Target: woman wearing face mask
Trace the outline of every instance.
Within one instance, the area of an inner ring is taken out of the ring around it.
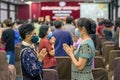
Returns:
[[[82,40],[79,33],[79,29],[77,28],[75,28],[73,35],[74,41],[74,45],[73,43],[74,50],[76,50],[78,46],[81,42]]]
[[[46,54],[46,49],[42,49],[41,52],[37,53],[35,49],[34,44],[35,43],[38,41],[38,37],[34,34],[36,34],[35,31],[35,27],[33,25],[29,24],[25,24],[21,26],[19,30],[20,34],[21,37],[23,41],[22,42],[20,54],[21,60],[21,66],[23,78],[23,80],[42,80],[43,72],[42,74],[43,64],[42,62],[44,58],[47,53]]]
[[[91,32],[91,24],[89,20],[89,19],[84,18],[80,18],[79,20],[78,18],[77,24],[79,31],[78,31],[80,36],[82,40],[81,45],[80,43],[76,51],[74,53],[73,51],[73,47],[71,46],[66,45],[68,44],[63,44],[63,47],[66,52],[70,57],[73,63],[72,66],[72,80],[95,80],[93,79],[92,70],[92,65],[93,59],[95,55],[95,49],[94,44],[90,36],[89,35]]]
[[[56,64],[57,66],[56,60],[54,55],[55,55],[54,47],[55,39],[56,38],[52,37],[52,33],[51,30],[48,25],[42,25],[40,29],[39,37],[41,38],[39,45],[39,51],[40,51],[44,48],[48,49],[47,50],[47,54],[44,59],[44,67],[42,68],[47,69],[56,69]]]

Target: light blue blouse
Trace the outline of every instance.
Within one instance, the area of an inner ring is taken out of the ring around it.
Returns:
[[[82,58],[86,58],[87,60],[86,64],[83,70],[81,70],[77,69],[75,65],[73,63],[72,66],[72,80],[95,80],[93,79],[92,70],[92,65],[93,59],[95,55],[95,47],[93,42],[90,38],[89,40],[85,40],[81,42],[81,45],[80,43],[77,49],[74,54],[77,60],[80,58],[78,57]]]

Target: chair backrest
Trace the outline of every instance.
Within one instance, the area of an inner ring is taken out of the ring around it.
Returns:
[[[71,61],[70,57],[56,57],[57,63],[57,69],[59,77],[59,79],[64,80],[71,80]]]
[[[104,51],[104,49],[106,45],[111,45],[115,43],[112,41],[106,41],[102,43],[103,53]]]
[[[120,80],[120,57],[116,57],[114,60],[115,64],[114,73],[114,80]]]
[[[43,76],[43,80],[59,80],[57,71],[53,69],[43,69],[44,75]]]
[[[15,46],[15,65],[17,76],[21,76],[21,72],[20,61],[20,44],[19,46]]]
[[[95,56],[94,59],[94,64],[95,68],[105,68],[105,65],[102,57],[98,56]]]
[[[20,61],[20,47],[22,46],[15,46],[15,59],[16,61]]]
[[[105,66],[108,64],[109,60],[109,52],[112,50],[114,50],[114,44],[110,45],[106,45],[104,49],[105,49],[104,54],[105,62]]]
[[[15,80],[16,78],[16,70],[14,66],[9,64],[8,65],[7,59],[7,55],[5,51],[0,51],[0,80]]]
[[[9,64],[8,68],[9,70],[9,80],[16,80],[16,69],[14,65]]]
[[[111,52],[110,50],[109,57],[109,71],[113,71],[114,69],[114,60],[116,57],[120,57],[120,50],[112,50]]]
[[[111,42],[107,41],[109,42],[104,42],[102,48],[102,56],[105,57],[106,51],[106,46],[109,45],[114,45],[113,42],[109,41]]]
[[[97,50],[95,50],[95,56],[100,56],[100,52]]]
[[[96,35],[96,49],[99,50],[100,50],[102,45],[101,42],[101,37],[98,35]]]
[[[108,80],[108,72],[103,68],[96,68],[92,70],[93,75],[94,79],[95,80]]]
[[[5,51],[1,51],[0,49],[0,71],[7,70],[8,70],[8,64],[7,59],[7,55]]]
[[[9,80],[9,72],[8,67],[7,56],[5,51],[0,51],[0,80]]]

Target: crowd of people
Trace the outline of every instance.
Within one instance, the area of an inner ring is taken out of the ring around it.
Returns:
[[[104,38],[108,41],[113,41],[116,45],[116,49],[119,49],[119,44],[118,38],[120,22],[120,18],[116,19],[115,23],[110,20],[100,18],[96,22],[91,19],[85,18],[79,18],[75,20],[70,16],[65,20],[59,19],[54,20],[56,21],[40,21],[39,19],[35,19],[33,22],[29,23],[25,23],[24,21],[18,20],[16,20],[13,24],[12,20],[8,19],[4,20],[1,26],[0,31],[0,51],[5,51],[6,53],[7,61],[10,65],[14,66],[15,64],[15,46],[21,46],[20,49],[20,60],[23,79],[24,80],[42,80],[43,76],[44,75],[42,70],[45,69],[53,69],[57,70],[57,65],[56,56],[68,56],[71,58],[72,64],[72,79],[70,80],[94,80],[92,73],[92,69],[94,69],[94,60],[95,52],[97,44],[96,41],[97,35]]]

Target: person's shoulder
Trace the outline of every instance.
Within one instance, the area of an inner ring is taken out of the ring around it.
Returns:
[[[71,34],[69,31],[65,30],[63,30],[64,34],[68,35],[72,35]]]
[[[21,48],[21,54],[24,53],[23,55],[27,55],[31,53],[32,51],[33,53],[33,49],[29,47],[25,47],[25,46]]]
[[[14,31],[14,30],[10,28],[11,29],[7,29],[3,31],[5,32],[9,32],[8,33],[12,31]]]
[[[90,44],[94,42],[92,41],[94,40],[91,39],[83,41],[83,44]]]
[[[42,39],[39,41],[44,44],[45,43],[50,41],[46,38]]]

